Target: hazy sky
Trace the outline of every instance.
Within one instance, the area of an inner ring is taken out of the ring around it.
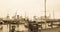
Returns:
[[[0,0],[0,16],[2,17],[6,17],[6,16],[8,12],[10,16],[16,15],[15,14],[16,10],[18,13],[17,14],[24,16],[25,16],[25,11],[26,13],[26,15],[29,17],[31,17],[35,15],[38,16],[44,15],[44,0]],[[55,18],[60,18],[60,0],[47,0],[47,14],[48,16],[50,12],[51,16],[52,18],[53,16],[53,9],[55,12]]]

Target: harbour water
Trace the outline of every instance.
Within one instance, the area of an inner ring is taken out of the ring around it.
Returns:
[[[15,24],[12,23],[12,24],[11,23],[10,24],[7,24],[5,23],[5,24],[0,24],[0,32],[11,32],[12,30],[15,29],[14,32],[18,32],[19,31],[19,32],[29,32],[29,28],[25,27],[25,25],[28,25],[28,23],[25,22],[25,21],[20,21],[20,24],[16,23]],[[42,29],[40,27],[41,31],[40,32],[48,32],[49,30],[50,32],[53,31],[54,32],[55,31],[55,32],[60,30],[60,27],[59,28],[57,28],[58,27],[57,25],[54,25],[52,26],[53,28],[51,28],[51,26],[48,25],[51,25],[51,23],[46,23],[46,26],[44,22],[43,24],[39,23],[39,25],[42,25]],[[60,24],[59,22],[53,22],[53,24]],[[32,22],[33,24],[34,22]],[[35,22],[38,23],[38,22]],[[33,27],[33,28],[35,28]],[[10,21],[11,22],[11,21]],[[7,22],[8,23],[8,22]],[[13,29],[12,29],[13,28]],[[56,30],[56,31],[55,31]]]
[[[24,24],[20,24],[22,25],[11,25],[11,27],[9,28],[9,25],[0,25],[0,32],[9,32],[9,30],[11,28],[12,30],[12,26],[15,26],[15,31],[21,31],[19,32],[25,31],[23,32],[28,32],[28,28],[25,27]],[[45,28],[45,24],[42,24],[43,29],[46,29]],[[46,27],[49,28],[52,28],[50,27],[48,27],[48,23]],[[58,26],[54,26],[52,27],[57,27]],[[50,29],[47,30],[48,31]],[[43,32],[43,31],[42,30],[42,32]],[[44,30],[44,31],[45,31],[45,30]]]
[[[10,28],[12,29],[12,26],[15,26],[15,31],[28,31],[28,28],[24,28],[26,27],[22,24],[20,26],[19,24],[19,28],[17,25],[11,25],[9,29],[9,25],[0,25],[0,32],[9,32]]]

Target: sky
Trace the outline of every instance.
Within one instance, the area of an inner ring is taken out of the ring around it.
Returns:
[[[21,16],[25,16],[26,13],[26,16],[29,16],[27,17],[32,18],[34,16],[39,16],[37,17],[44,16],[44,10],[45,12],[44,7],[44,0],[0,0],[0,17],[6,17],[8,13],[10,17],[11,16],[14,16],[16,11],[17,11],[17,14]],[[60,18],[60,0],[46,0],[46,9],[47,13],[46,13],[48,17],[50,14],[51,18],[53,18],[53,12],[54,10],[55,18]]]

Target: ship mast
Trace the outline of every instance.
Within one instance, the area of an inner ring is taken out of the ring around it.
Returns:
[[[27,20],[26,11],[25,12],[25,20]]]
[[[53,19],[55,19],[54,9],[53,12]]]
[[[26,17],[26,10],[25,12],[25,19]]]
[[[46,0],[44,0],[44,4],[45,14],[45,30],[46,28]]]
[[[14,19],[18,18],[16,17],[17,15],[17,10],[15,13]]]

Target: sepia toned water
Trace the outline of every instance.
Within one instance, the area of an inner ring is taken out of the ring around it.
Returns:
[[[16,25],[15,30],[18,31],[23,31],[27,32],[28,30],[28,28],[24,28],[26,27],[22,24],[20,26],[19,24],[19,28],[16,24],[15,27]],[[9,32],[9,25],[0,25],[0,32]],[[42,29],[46,28],[44,26],[46,25],[41,26],[44,28]],[[48,26],[47,27],[48,29]],[[2,27],[4,28],[1,28]]]
[[[15,31],[21,31],[28,32],[28,28],[25,27],[24,24],[17,25],[13,25],[9,26],[11,25],[5,24],[7,25],[0,25],[0,32],[9,32],[10,29],[12,29],[11,26],[16,26],[15,27]],[[46,31],[47,32],[49,30],[50,32],[53,30],[50,31],[49,29],[48,30],[44,30],[41,32],[45,32]],[[45,24],[42,24],[43,29],[45,29]],[[51,28],[51,27],[48,26],[48,22],[46,25],[47,28]],[[57,30],[57,27],[53,32],[55,31],[56,32],[55,30]],[[56,27],[58,26],[54,26],[52,27]],[[59,27],[58,29],[60,29]],[[55,22],[55,24],[56,24],[56,23]]]
[[[18,31],[28,31],[27,27],[26,29],[25,27],[23,24],[19,25],[19,28],[18,25],[13,25],[15,26],[15,30]],[[0,32],[9,32],[9,25],[0,25]],[[11,24],[11,26],[12,26],[12,25]],[[11,27],[10,26],[10,28],[11,28]]]

